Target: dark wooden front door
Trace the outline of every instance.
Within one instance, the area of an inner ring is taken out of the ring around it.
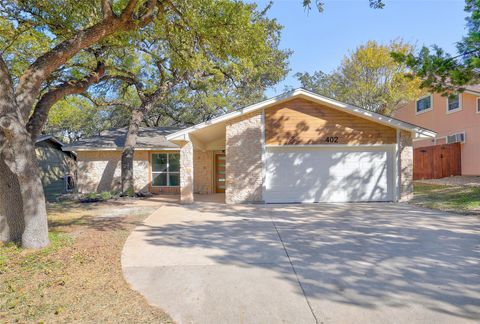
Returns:
[[[216,154],[215,163],[215,182],[216,192],[219,193],[224,193],[225,191],[225,174],[226,167],[225,169],[226,163],[225,154]]]

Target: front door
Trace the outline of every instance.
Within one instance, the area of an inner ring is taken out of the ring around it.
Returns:
[[[225,191],[225,169],[226,171],[225,165],[226,161],[225,154],[216,154],[215,163],[215,182],[216,192],[219,193],[224,193]]]

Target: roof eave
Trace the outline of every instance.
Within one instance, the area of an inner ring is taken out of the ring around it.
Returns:
[[[175,140],[184,140],[189,137],[187,136],[189,133],[212,125],[217,123],[224,122],[231,119],[260,109],[264,109],[276,104],[289,100],[297,96],[302,97],[325,104],[332,107],[357,116],[382,124],[392,127],[423,134],[436,134],[433,131],[419,127],[419,126],[404,122],[400,120],[382,115],[329,98],[317,94],[301,88],[300,88],[263,101],[233,112],[214,118],[209,121],[204,122],[174,133],[167,135],[166,139],[170,141]],[[430,135],[425,135],[428,137],[433,137]]]

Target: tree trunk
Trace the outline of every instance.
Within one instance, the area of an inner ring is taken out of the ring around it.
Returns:
[[[4,133],[2,140],[4,147],[0,156],[0,193],[1,239],[7,241],[21,241],[23,248],[40,248],[49,245],[47,219],[45,199],[35,152],[34,142],[30,139],[30,135],[18,120],[12,119],[9,124],[10,133]]]
[[[34,143],[26,129],[14,94],[12,81],[5,63],[0,56],[0,80],[2,84],[0,88],[0,221],[0,239],[7,241],[21,241],[23,246],[27,248],[38,248],[48,245],[48,230],[46,210],[43,189],[39,175],[35,152]]]
[[[23,218],[17,216],[23,214],[20,188],[17,177],[8,167],[0,157],[0,241],[12,241],[17,243],[21,243],[22,236],[25,224]]]
[[[143,119],[144,114],[141,108],[139,109],[133,109],[132,114],[125,140],[124,148],[122,153],[121,162],[121,171],[122,195],[133,196],[135,192],[134,181],[134,172],[133,168],[135,147],[137,141],[137,137],[140,125]]]
[[[27,119],[39,94],[39,90],[43,82],[59,67],[80,51],[96,43],[117,32],[137,29],[151,22],[154,17],[157,0],[148,0],[139,8],[137,0],[129,0],[121,14],[116,16],[107,6],[105,1],[102,7],[105,18],[97,24],[84,30],[79,31],[70,39],[64,41],[37,59],[25,72],[19,79],[15,90],[6,64],[0,54],[0,239],[8,241],[21,240],[23,248],[40,248],[48,245],[48,229],[45,199],[35,152],[34,142],[26,128]],[[136,9],[140,11],[141,15],[134,15]]]
[[[133,196],[135,192],[134,181],[134,170],[133,170],[135,146],[137,141],[138,132],[144,117],[152,108],[156,102],[162,98],[170,85],[170,82],[165,85],[162,85],[155,93],[144,99],[140,107],[133,109],[128,130],[126,135],[124,147],[121,160],[121,172],[122,194],[124,195]]]

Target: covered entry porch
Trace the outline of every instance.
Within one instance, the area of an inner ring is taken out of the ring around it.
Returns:
[[[226,165],[225,124],[217,124],[188,133],[172,140],[181,147],[180,152],[180,202],[184,204],[194,203],[194,201],[213,202],[225,203],[226,177]]]

